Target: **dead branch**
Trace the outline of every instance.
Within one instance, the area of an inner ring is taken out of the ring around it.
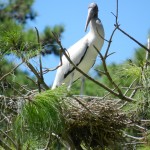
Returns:
[[[39,62],[40,66],[39,64],[40,68],[40,76],[41,80],[43,80],[44,81],[42,68],[42,64],[41,55],[39,55]],[[38,29],[35,27],[37,35],[37,40],[40,47],[40,51],[41,50],[41,46],[39,33]],[[39,94],[41,91],[41,86],[39,80],[38,82]]]
[[[26,64],[34,74],[37,78],[38,82],[44,86],[44,88],[48,90],[49,89],[48,85],[44,82],[44,79],[42,79],[36,70],[33,66],[29,61],[25,61]]]
[[[43,71],[44,74],[48,73],[50,71],[54,71],[58,69],[58,68],[62,66],[62,50],[59,51],[60,55],[59,56],[60,60],[60,64],[54,68],[50,69],[47,69]]]
[[[137,78],[134,80],[133,81],[130,85],[131,86],[127,87],[127,89],[124,94],[125,95],[130,91],[133,85],[137,79]]]
[[[144,137],[137,137],[130,135],[129,135],[125,133],[124,132],[124,136],[132,139],[139,140],[140,141],[144,139]]]

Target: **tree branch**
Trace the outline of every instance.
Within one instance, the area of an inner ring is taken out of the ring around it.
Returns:
[[[118,84],[117,86],[111,77],[108,71],[106,63],[106,59],[105,61],[106,58],[102,56],[102,55],[98,49],[94,46],[95,49],[99,55],[102,61],[105,73],[105,74],[110,82],[115,88],[116,90],[117,88],[117,90],[120,95],[124,95],[123,94],[118,86]]]
[[[39,83],[43,85],[45,89],[49,89],[48,85],[44,82],[44,80],[40,77],[38,73],[31,63],[27,61],[25,61],[26,64],[34,74],[37,78]]]
[[[74,68],[78,71],[84,76],[95,83],[96,84],[100,86],[111,93],[112,94],[118,97],[123,100],[130,101],[128,102],[134,101],[134,100],[123,95],[121,95],[112,90],[108,87],[92,78],[88,75],[85,73],[74,64],[68,55],[65,51],[65,50],[62,46],[61,42],[56,34],[54,34],[55,39],[58,44],[60,47],[63,53],[67,59],[70,63],[72,65],[73,65]]]
[[[42,66],[41,55],[39,55],[39,59],[40,69],[40,76],[41,80],[45,81],[44,80],[43,75]],[[40,47],[40,51],[41,49],[41,47],[39,34],[38,29],[35,27],[37,35],[37,40]],[[41,86],[39,81],[38,80],[39,93],[41,92]]]
[[[143,48],[150,53],[150,49],[149,49],[142,44],[134,38],[127,33],[123,30],[117,25],[115,24],[114,26],[120,31],[132,40],[139,45],[139,46]]]
[[[54,68],[52,69],[47,69],[44,71],[42,72],[45,74],[49,72],[50,71],[54,71],[58,69],[58,68],[62,66],[62,50],[59,51],[60,55],[60,64]]]
[[[108,42],[108,45],[104,56],[105,60],[108,56],[108,53],[111,45],[112,39],[116,30],[117,30],[117,27],[115,27],[113,31],[112,32],[112,33]],[[116,8],[116,15],[114,15],[116,19],[116,23],[118,27],[119,26],[118,21],[118,0],[117,0],[116,5],[117,5]]]
[[[9,75],[21,65],[25,62],[23,60],[22,62],[12,69],[12,70],[1,77],[0,80],[1,81]]]

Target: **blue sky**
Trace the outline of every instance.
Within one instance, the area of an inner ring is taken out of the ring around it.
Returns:
[[[36,26],[41,33],[45,27],[45,26],[64,25],[65,29],[62,39],[62,45],[66,48],[70,47],[73,44],[85,35],[84,29],[87,15],[87,10],[89,3],[94,2],[98,3],[99,11],[99,17],[103,24],[105,32],[105,38],[108,40],[114,28],[115,18],[110,12],[116,13],[116,0],[97,0],[93,1],[89,0],[79,0],[73,1],[65,0],[61,1],[55,0],[56,1],[44,0],[35,0],[33,7],[37,12],[38,16],[34,22],[28,24],[28,28],[33,28]],[[150,0],[140,0],[136,1],[128,0],[119,0],[119,21],[120,27],[140,42],[146,44],[149,30],[150,32]],[[113,41],[110,48],[110,52],[117,52],[108,58],[108,63],[113,62],[120,63],[127,59],[132,57],[134,52],[138,45],[118,31],[114,35]],[[59,62],[59,58],[52,56],[47,56],[43,58],[43,63],[44,67],[54,68]],[[55,76],[55,72],[51,72],[45,76],[45,81],[50,85],[53,81]],[[105,51],[107,46],[107,42],[106,41],[102,49],[102,53],[106,52]],[[96,64],[101,63],[98,58]]]

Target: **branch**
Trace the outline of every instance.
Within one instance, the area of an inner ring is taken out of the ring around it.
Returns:
[[[108,40],[107,40],[99,33],[97,27],[96,29],[98,34],[104,41],[109,42]]]
[[[134,96],[138,90],[139,89],[141,88],[139,88],[138,87],[134,89],[130,96],[130,98],[134,97]]]
[[[139,120],[144,124],[150,124],[150,120]]]
[[[147,144],[147,142],[131,142],[133,143],[128,143],[122,144],[126,146],[127,145],[135,145],[139,144],[139,145],[143,144]]]
[[[103,57],[99,50],[94,46],[95,49],[100,56],[100,57],[102,61],[105,73],[105,74],[110,82],[115,88],[118,92],[121,97],[123,94],[118,86],[113,80],[108,71],[106,63],[106,59],[105,56]]]
[[[4,148],[6,150],[12,150],[5,142],[0,139],[0,146]]]
[[[135,125],[135,127],[136,127],[142,131],[147,131],[149,130],[139,125]]]
[[[60,64],[54,68],[52,69],[47,69],[44,71],[42,72],[45,74],[49,72],[50,71],[54,71],[58,69],[58,68],[62,66],[62,50],[59,51],[60,55]]]
[[[3,131],[0,129],[0,132],[4,134],[12,143],[17,149],[17,145],[16,144],[10,136],[7,135],[9,134],[7,134]]]
[[[43,81],[45,80],[41,78],[36,70],[30,62],[26,61],[25,60],[26,64],[34,74],[37,78],[39,83],[43,85],[45,89],[49,89],[48,85]]]
[[[109,40],[107,49],[106,50],[104,58],[107,58],[108,56],[108,51],[109,51],[112,40],[112,39],[117,28],[116,26],[112,33]]]
[[[107,49],[106,50],[104,58],[106,59],[108,57],[108,53],[112,40],[112,39],[117,28],[116,26],[114,29],[115,30],[113,30],[109,40]],[[112,14],[115,16],[116,20],[117,27],[118,25],[119,27],[118,20],[118,0],[117,1],[117,2],[116,6],[117,4],[116,8],[117,7],[116,11],[116,15]]]
[[[125,133],[124,132],[124,136],[135,140],[143,140],[145,138],[143,137],[136,137],[129,135]]]
[[[9,75],[21,65],[25,62],[23,61],[15,67],[9,72],[5,74],[5,75],[0,78],[0,82],[1,81]]]
[[[127,33],[123,30],[121,29],[119,24],[118,23],[118,0],[117,0],[117,4],[116,9],[117,7],[116,11],[116,15],[115,15],[112,13],[115,17],[116,18],[116,22],[114,26],[115,26],[115,31],[117,29],[127,36],[135,42],[140,46],[150,53],[150,47],[148,48],[146,47],[134,38]]]
[[[92,110],[90,110],[85,106],[87,105],[85,105],[77,98],[73,96],[73,100],[74,99],[84,108],[90,113],[93,114],[91,111]],[[95,115],[95,114],[94,113],[94,115]]]
[[[50,146],[51,142],[51,133],[49,133],[48,141],[44,149],[42,150],[48,150]]]
[[[41,55],[39,55],[39,59],[40,69],[40,77],[43,81],[44,80],[43,76],[42,67]],[[35,27],[37,35],[37,39],[38,43],[40,45],[40,49],[41,51],[41,47],[39,34],[38,29]],[[38,82],[39,92],[41,92],[41,88],[39,80]]]
[[[150,53],[150,49],[149,49],[142,44],[134,38],[127,33],[123,30],[117,25],[115,24],[114,26],[120,31],[131,39],[140,46]]]
[[[137,77],[130,85],[126,91],[125,91],[124,95],[126,95],[131,89],[131,88],[137,79]]]

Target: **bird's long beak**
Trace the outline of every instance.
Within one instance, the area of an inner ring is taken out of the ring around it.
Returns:
[[[92,11],[91,10],[93,9],[89,8],[88,13],[87,20],[86,20],[85,33],[87,30],[87,28],[92,17]]]

